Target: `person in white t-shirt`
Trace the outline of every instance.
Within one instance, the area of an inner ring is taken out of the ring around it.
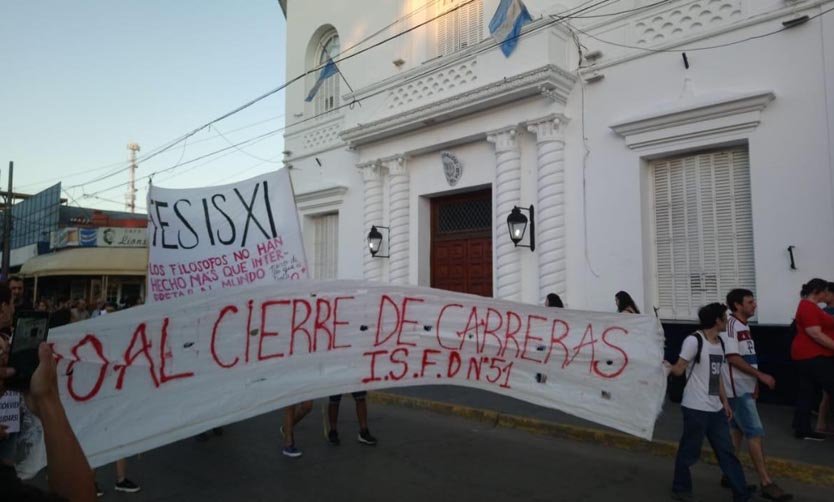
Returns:
[[[731,423],[731,431],[733,443],[736,453],[740,449],[743,438],[747,439],[749,452],[761,482],[761,495],[766,499],[780,501],[790,500],[792,496],[786,493],[772,480],[767,472],[762,445],[764,430],[757,409],[756,403],[759,381],[772,390],[775,386],[775,378],[759,370],[755,346],[747,321],[755,314],[757,305],[752,291],[745,289],[732,289],[727,296],[727,305],[732,313],[728,319],[726,331],[720,334],[725,346],[727,362],[724,377],[728,400],[733,410],[733,419]],[[727,486],[727,479],[722,477],[722,485]]]
[[[696,463],[700,456],[703,439],[707,437],[723,472],[733,492],[733,500],[737,502],[748,501],[755,486],[748,486],[740,463],[734,452],[730,436],[728,422],[733,415],[722,381],[721,372],[725,359],[723,345],[718,333],[725,330],[727,321],[726,306],[718,303],[712,303],[701,308],[698,313],[701,330],[685,338],[679,358],[674,365],[664,362],[671,373],[677,376],[686,375],[687,379],[681,404],[684,426],[676,457],[672,491],[675,500],[693,501],[692,482],[690,467]]]

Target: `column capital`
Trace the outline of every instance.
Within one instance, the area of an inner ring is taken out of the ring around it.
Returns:
[[[497,151],[518,150],[518,144],[517,140],[518,132],[518,126],[510,126],[504,128],[488,132],[486,138],[488,142],[494,144]]]
[[[383,160],[384,165],[387,167],[389,174],[394,175],[403,175],[407,174],[407,158],[403,155],[398,155]]]
[[[357,164],[357,168],[361,171],[364,181],[374,181],[380,179],[381,171],[382,166],[380,160],[375,160],[371,161]]]
[[[528,121],[525,128],[530,132],[536,134],[538,142],[553,141],[564,141],[564,129],[570,119],[561,114],[552,114],[545,117]]]

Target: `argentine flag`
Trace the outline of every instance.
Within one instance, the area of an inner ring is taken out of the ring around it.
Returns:
[[[532,19],[522,0],[501,0],[499,6],[490,22],[489,27],[490,33],[497,42],[501,42],[501,49],[505,56],[508,58],[515,48],[523,26],[532,21]]]
[[[324,81],[328,78],[338,73],[338,69],[336,65],[330,57],[327,62],[321,71],[317,80],[315,84],[304,101],[311,102],[314,98]]]

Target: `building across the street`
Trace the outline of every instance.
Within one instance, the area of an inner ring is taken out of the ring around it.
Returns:
[[[60,198],[61,190],[59,183],[39,193],[28,197],[12,207],[12,221],[10,261],[10,271],[23,277],[26,283],[26,291],[33,303],[41,299],[53,301],[61,298],[84,299],[92,303],[102,300],[115,304],[122,304],[144,298],[147,263],[146,215],[69,206]]]

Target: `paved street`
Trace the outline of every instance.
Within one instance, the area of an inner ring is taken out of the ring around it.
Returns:
[[[99,470],[97,478],[107,492],[103,501],[267,501],[282,500],[443,501],[447,500],[564,501],[667,500],[672,468],[672,459],[569,441],[546,438],[515,430],[497,428],[469,420],[391,406],[377,406],[371,409],[373,433],[381,440],[377,447],[362,446],[355,441],[355,420],[351,398],[344,399],[340,425],[343,443],[335,448],[323,441],[321,400],[299,428],[297,438],[305,456],[294,461],[280,455],[279,414],[273,413],[227,427],[224,435],[203,443],[188,439],[131,459],[130,476],[144,487],[142,493],[132,495],[112,493],[114,470],[111,465]],[[703,500],[730,500],[729,493],[718,486],[718,468],[699,464],[694,470],[696,487]],[[784,481],[783,486],[796,494],[798,500],[831,501],[831,489]]]

